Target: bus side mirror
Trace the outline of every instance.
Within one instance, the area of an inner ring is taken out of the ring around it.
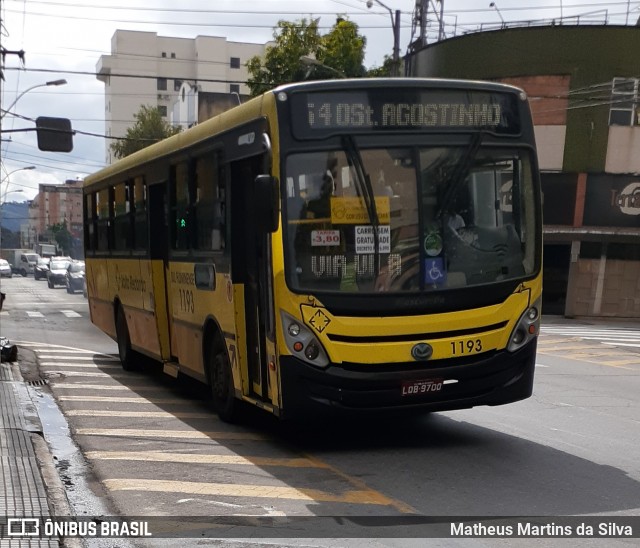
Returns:
[[[278,180],[274,177],[270,175],[258,175],[255,180],[255,206],[256,224],[259,231],[267,233],[272,233],[278,230],[279,222],[279,199]]]

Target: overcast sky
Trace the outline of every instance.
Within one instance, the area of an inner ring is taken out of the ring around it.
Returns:
[[[117,29],[152,31],[162,36],[194,38],[199,35],[223,36],[234,41],[265,43],[272,38],[274,25],[281,19],[293,21],[303,18],[319,18],[323,34],[333,25],[337,14],[345,14],[359,25],[360,32],[367,37],[365,64],[368,68],[381,65],[385,55],[391,55],[393,40],[390,12],[374,0],[372,9],[367,9],[365,0],[262,0],[258,2],[240,2],[236,0],[110,0],[0,0],[2,8],[2,46],[10,51],[25,51],[25,64],[21,63],[16,55],[7,55],[1,97],[2,108],[11,110],[2,120],[2,184],[0,188],[0,200],[21,201],[36,196],[39,183],[61,183],[68,179],[82,178],[104,166],[104,138],[79,134],[74,137],[74,150],[69,154],[39,152],[34,132],[3,133],[5,130],[34,127],[34,123],[12,115],[34,119],[40,116],[71,118],[73,129],[100,135],[104,134],[104,85],[95,78],[96,64],[101,54],[110,54],[111,37]],[[486,25],[577,16],[590,23],[635,24],[640,15],[640,1],[588,0],[497,0],[494,5],[488,0],[444,0],[445,36],[450,37]],[[385,0],[384,4],[392,10],[401,9],[401,55],[405,52],[411,39],[414,0]],[[17,97],[27,89],[62,77],[69,82],[61,87],[39,87],[26,93],[12,106]],[[437,36],[435,23],[430,23],[429,38]],[[440,9],[440,3],[433,0],[429,6],[430,16],[434,6]],[[33,170],[14,171],[27,166],[36,166]]]

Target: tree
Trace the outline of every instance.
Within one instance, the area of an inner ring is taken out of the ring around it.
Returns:
[[[366,73],[363,63],[366,44],[366,37],[359,34],[357,25],[347,19],[339,17],[329,33],[322,37],[320,48],[316,55],[317,60],[323,64],[339,71],[349,77],[364,77]]]
[[[395,62],[391,56],[385,54],[384,59],[382,66],[372,68],[367,71],[367,77],[392,77],[394,73]]]
[[[48,228],[53,234],[56,241],[58,245],[58,249],[63,250],[63,255],[70,255],[73,244],[73,237],[68,230],[67,225],[65,220],[63,223],[59,223],[52,225]]]
[[[142,105],[138,113],[134,114],[135,123],[132,127],[128,128],[124,139],[111,144],[111,148],[116,158],[123,158],[154,143],[181,132],[181,128],[172,126],[162,119],[159,108],[148,105]]]
[[[256,55],[247,62],[249,77],[247,83],[253,97],[282,84],[304,80],[308,77],[310,71],[314,71],[314,78],[336,78],[336,72],[348,77],[359,77],[365,74],[363,63],[366,38],[360,35],[356,24],[340,16],[329,33],[323,36],[319,34],[318,19],[308,21],[304,19],[294,23],[281,20],[274,31],[274,45],[267,47],[264,59]],[[300,60],[304,55],[318,60],[318,65],[309,67]],[[331,69],[323,68],[324,64]]]

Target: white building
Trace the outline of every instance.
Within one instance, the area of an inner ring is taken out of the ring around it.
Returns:
[[[194,39],[157,36],[154,32],[117,30],[111,39],[111,55],[102,55],[96,66],[97,78],[105,84],[105,134],[111,136],[124,136],[127,129],[134,124],[134,116],[142,105],[158,106],[168,122],[182,123],[186,122],[171,119],[172,109],[178,98],[183,83],[196,86],[198,91],[244,95],[249,92],[246,82],[248,74],[245,64],[252,56],[265,54],[265,45],[227,41],[225,37],[199,36]],[[109,165],[114,159],[110,147],[111,141],[106,139],[105,158]]]

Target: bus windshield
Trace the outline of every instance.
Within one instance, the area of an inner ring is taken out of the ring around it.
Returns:
[[[531,276],[539,269],[536,259],[537,214],[531,150],[527,148],[505,148],[483,145],[480,138],[473,138],[467,145],[359,149],[347,146],[343,149],[291,154],[286,158],[284,223],[287,241],[286,249],[287,281],[293,291],[312,293],[326,291],[356,293],[379,292],[417,292],[476,286]]]

